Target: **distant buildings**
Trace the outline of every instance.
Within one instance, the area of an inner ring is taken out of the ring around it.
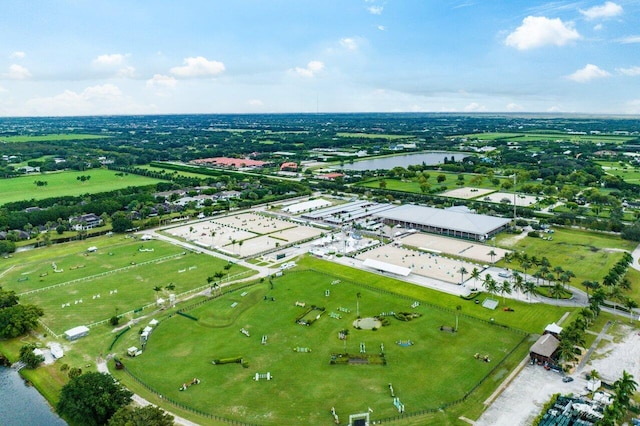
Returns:
[[[230,168],[260,168],[270,163],[258,160],[254,160],[246,158],[215,157],[207,158],[192,160],[191,163],[199,165],[212,166]]]
[[[100,217],[92,213],[86,214],[69,218],[69,222],[72,229],[76,231],[92,229],[103,225],[103,221]]]

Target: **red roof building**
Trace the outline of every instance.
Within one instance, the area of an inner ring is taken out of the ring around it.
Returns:
[[[346,176],[342,173],[332,172],[334,173],[328,173],[317,176],[321,179],[330,180],[334,180],[341,177],[342,177]]]
[[[286,170],[293,171],[297,171],[298,169],[298,164],[294,162],[285,162],[281,165],[280,170],[281,171]]]

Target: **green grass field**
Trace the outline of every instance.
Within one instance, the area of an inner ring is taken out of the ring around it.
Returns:
[[[476,188],[489,189],[500,191],[500,184],[510,179],[502,178],[498,178],[500,182],[498,186],[492,184],[486,177],[480,180],[476,174],[463,174],[434,171],[427,172],[430,176],[427,182],[430,184],[432,189],[444,187],[448,190],[456,189],[461,186],[456,185],[459,174],[465,176],[465,184],[462,186],[470,186]],[[417,179],[406,180],[384,178],[387,185],[385,189],[390,190],[414,193],[421,193],[420,185]],[[358,186],[379,189],[380,187],[379,183],[381,179],[374,179],[359,183]],[[437,183],[437,176],[441,174],[446,175],[446,180],[441,183]]]
[[[413,138],[416,136],[408,135],[403,135],[381,134],[359,133],[339,132],[336,135],[337,137],[348,138],[376,139],[384,139],[392,141],[393,140],[406,139]]]
[[[544,240],[540,238],[525,237],[519,240],[514,245],[512,235],[502,234],[497,237],[496,241],[499,246],[510,249],[521,251],[540,258],[546,255],[553,267],[560,266],[566,270],[571,270],[576,276],[572,281],[573,285],[579,286],[584,280],[601,281],[611,268],[622,256],[620,250],[633,251],[637,244],[631,241],[624,240],[617,236],[574,229],[567,229],[555,228],[552,241]],[[500,263],[503,266],[519,268],[519,265]],[[529,273],[536,272],[532,269]]]
[[[613,162],[599,161],[595,162],[602,167],[606,173],[615,176],[619,177],[628,183],[636,183],[636,184],[640,182],[640,168],[631,165],[627,163],[623,164],[619,162]]]
[[[5,259],[3,265],[3,288],[17,292],[22,303],[32,303],[44,308],[45,314],[42,320],[54,333],[61,334],[67,329],[80,325],[87,325],[108,319],[117,312],[121,315],[150,304],[154,304],[157,296],[167,299],[169,292],[178,295],[207,285],[206,278],[223,269],[226,261],[194,253],[160,241],[138,241],[133,239],[114,236],[98,238],[66,245],[73,249],[57,254],[54,246],[33,251],[39,254],[30,258],[29,252],[16,255],[10,259]],[[228,272],[232,275],[248,271],[237,265],[233,265]],[[87,253],[86,249],[91,245],[98,247],[97,252]],[[176,287],[170,292],[164,288],[171,282]],[[157,294],[153,289],[158,286],[164,290]],[[54,272],[53,264],[61,272]],[[51,254],[43,258],[42,252]],[[62,307],[67,302],[70,306]]]
[[[460,138],[476,139],[490,141],[502,139],[506,139],[523,143],[542,141],[562,141],[582,143],[610,142],[621,143],[636,138],[632,136],[600,135],[580,135],[561,133],[555,133],[551,132],[547,133],[517,133],[495,132],[489,132],[487,133],[478,133],[463,135],[458,135],[451,137]]]
[[[16,143],[23,142],[38,142],[59,141],[82,140],[101,139],[109,137],[104,135],[82,134],[50,134],[48,135],[42,135],[32,136],[28,135],[12,136],[0,136],[0,142]]]
[[[525,334],[511,331],[465,315],[460,317],[458,334],[440,331],[440,325],[455,327],[455,312],[427,305],[425,300],[416,308],[411,308],[412,299],[343,281],[335,286],[331,284],[337,277],[309,270],[289,273],[273,280],[273,290],[267,281],[247,289],[228,294],[188,311],[198,322],[177,315],[163,321],[153,334],[142,357],[124,360],[129,371],[167,398],[201,411],[228,418],[256,424],[321,424],[331,422],[329,411],[332,406],[343,417],[372,408],[377,419],[396,415],[388,385],[392,383],[396,393],[409,412],[434,409],[463,397],[525,338]],[[377,330],[358,330],[351,325],[356,318],[358,292],[361,317],[365,317],[391,311],[419,312],[421,317],[407,323],[390,317],[390,324]],[[367,354],[379,354],[383,344],[388,365],[330,365],[331,353],[359,354],[362,342]],[[325,307],[327,312],[310,326],[296,325],[295,320],[305,309],[294,305],[296,301]],[[242,357],[249,365],[245,368],[238,364],[212,365],[212,359]],[[138,343],[137,334],[131,333],[118,344],[120,351]],[[252,378],[256,372],[272,374],[273,380],[256,382]],[[182,392],[178,387],[196,377],[202,381]],[[488,363],[474,358],[475,353],[488,354],[492,361]],[[338,332],[344,329],[349,331],[346,341],[338,339]],[[395,343],[400,340],[411,340],[415,345],[404,347]],[[297,353],[293,347],[310,347],[311,353]],[[340,314],[342,319],[331,318],[329,312]],[[239,332],[243,328],[250,332],[250,338]],[[262,335],[268,336],[266,345],[261,344]],[[340,312],[339,307],[346,308],[350,312]]]
[[[207,177],[207,175],[191,172],[178,171],[150,165],[143,165],[135,167],[156,172],[160,172],[165,171],[167,174],[167,176],[174,176],[172,175],[187,177],[192,178],[203,179]],[[197,171],[197,168],[194,168],[194,171]]]
[[[142,186],[154,184],[161,180],[130,174],[122,176],[116,176],[117,172],[104,169],[91,169],[86,171],[70,171],[36,174],[7,179],[0,179],[0,205],[10,202],[32,199],[41,199],[64,196],[76,196],[89,193],[105,192],[125,188],[131,186]],[[76,179],[80,176],[92,176],[88,181],[81,182]],[[33,183],[37,181],[45,181],[48,185],[38,187]]]

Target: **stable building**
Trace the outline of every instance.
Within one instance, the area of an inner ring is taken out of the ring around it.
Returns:
[[[532,361],[543,364],[545,363],[550,364],[556,364],[557,354],[560,342],[553,334],[544,334],[530,347],[530,357]]]
[[[441,209],[417,205],[407,204],[376,213],[374,216],[384,221],[386,225],[395,226],[399,225],[403,227],[456,238],[460,238],[478,241],[485,241],[509,226],[511,219],[473,213],[466,208],[454,207],[446,209]]]

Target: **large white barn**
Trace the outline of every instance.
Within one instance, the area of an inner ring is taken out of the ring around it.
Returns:
[[[380,218],[388,225],[399,225],[406,228],[415,229],[442,235],[479,241],[484,241],[507,227],[511,221],[510,219],[472,213],[465,209],[455,208],[443,209],[407,204],[377,213],[373,216]]]

